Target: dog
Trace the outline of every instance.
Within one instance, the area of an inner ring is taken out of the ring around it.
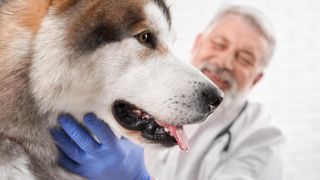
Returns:
[[[202,122],[215,110],[222,100],[223,93],[199,71],[190,65],[179,60],[172,52],[172,28],[170,11],[164,0],[9,0],[0,3],[0,160],[0,179],[47,179],[53,180],[82,179],[58,166],[57,161],[58,152],[49,130],[58,126],[57,117],[62,113],[69,113],[79,120],[86,112],[93,112],[110,126],[114,132],[146,147],[170,147],[178,144],[182,150],[187,150],[187,142],[182,125]]]

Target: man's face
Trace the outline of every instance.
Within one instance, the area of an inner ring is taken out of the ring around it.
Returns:
[[[241,94],[245,94],[259,81],[262,76],[262,71],[263,67],[261,62],[265,55],[267,47],[267,42],[262,35],[240,16],[236,15],[228,15],[212,25],[205,33],[198,36],[193,49],[192,60],[192,64],[199,68],[208,78],[214,82],[228,95],[236,96]]]

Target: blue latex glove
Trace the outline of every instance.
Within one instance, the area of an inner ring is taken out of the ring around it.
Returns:
[[[83,177],[85,177],[91,180],[150,180],[150,177],[144,166],[143,149],[124,138],[119,139],[114,135],[112,131],[103,121],[99,119],[93,114],[88,114],[84,116],[84,123],[87,127],[97,138],[99,142],[98,142],[82,127],[69,115],[61,115],[58,119],[63,130],[52,130],[51,132],[58,145],[61,150],[61,154],[59,160],[59,164],[68,170]]]

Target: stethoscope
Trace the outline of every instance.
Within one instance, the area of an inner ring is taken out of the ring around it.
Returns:
[[[223,149],[223,152],[228,152],[230,144],[231,144],[232,138],[232,134],[230,130],[232,126],[233,126],[235,122],[245,110],[247,107],[248,103],[247,100],[237,115],[231,122],[231,123],[219,132],[214,139],[213,142],[217,141],[217,140],[225,135],[229,136],[228,137],[228,140]]]

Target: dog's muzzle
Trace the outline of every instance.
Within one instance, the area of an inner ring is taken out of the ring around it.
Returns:
[[[122,100],[117,100],[113,105],[113,113],[116,119],[120,125],[126,129],[130,130],[141,131],[142,137],[150,141],[155,143],[159,143],[167,147],[173,146],[177,144],[176,139],[170,135],[169,129],[165,128],[165,127],[160,125],[156,122],[155,118],[148,113],[134,105],[126,101]]]
[[[172,125],[165,123],[162,121],[157,119],[147,112],[141,108],[140,108],[135,105],[124,100],[116,100],[112,107],[112,111],[115,118],[120,125],[124,128],[128,130],[139,131],[141,132],[141,136],[152,143],[156,143],[168,147],[178,144],[181,150],[186,151],[188,148],[188,141],[185,133],[183,127],[184,124],[189,124],[203,122],[209,114],[210,114],[219,106],[222,101],[222,95],[220,91],[214,87],[209,88],[204,88],[197,93],[197,101],[191,103],[194,103],[192,107],[197,109],[195,115],[188,121],[177,121],[178,124]]]

